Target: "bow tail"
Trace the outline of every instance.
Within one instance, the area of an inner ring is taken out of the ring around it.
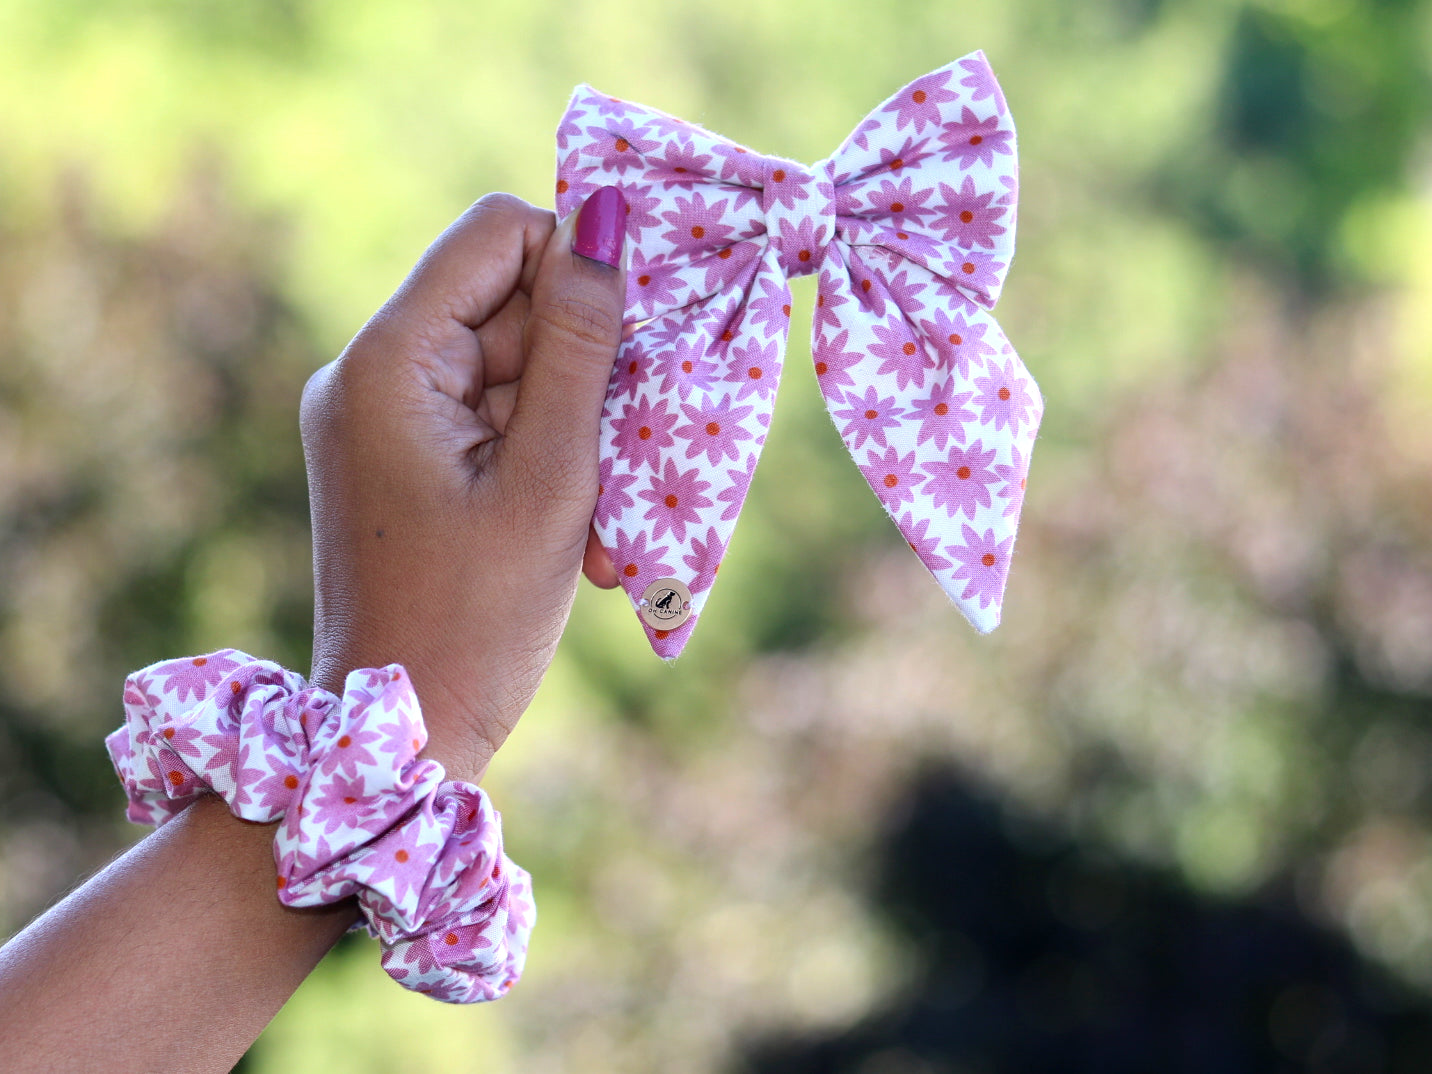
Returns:
[[[603,409],[599,450],[599,492],[593,524],[655,653],[667,661],[679,655],[694,629],[725,554],[769,428],[789,330],[790,291],[773,253],[768,250],[733,288],[649,320],[632,329],[620,348]],[[667,579],[679,580],[691,592],[691,615],[674,628],[655,627],[642,613],[641,602],[652,583]]]
[[[984,634],[998,626],[1032,446],[1044,405],[1037,388],[992,316],[959,293],[946,279],[878,247],[857,247],[832,242],[819,283],[811,350],[825,404],[855,464],[919,558],[973,626]]]

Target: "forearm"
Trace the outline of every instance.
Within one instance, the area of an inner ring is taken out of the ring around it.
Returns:
[[[0,949],[0,1066],[61,1071],[229,1070],[321,958],[359,916],[354,901],[313,910],[292,910],[276,901],[272,842],[275,826],[237,821],[217,797],[206,797],[120,857]]]

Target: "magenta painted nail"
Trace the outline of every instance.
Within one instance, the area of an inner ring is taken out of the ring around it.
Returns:
[[[615,186],[605,186],[591,194],[578,211],[573,248],[574,252],[614,267],[620,266],[626,223],[627,203],[620,189]]]

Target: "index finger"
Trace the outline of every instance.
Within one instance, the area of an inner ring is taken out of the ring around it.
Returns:
[[[480,329],[518,290],[530,293],[538,259],[555,227],[554,215],[507,193],[489,194],[471,206],[434,241],[385,307],[386,313],[416,317],[442,328],[441,321],[456,322],[473,331]]]

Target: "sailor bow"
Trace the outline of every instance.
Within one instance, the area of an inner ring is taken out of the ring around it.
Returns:
[[[1014,250],[1017,180],[1015,132],[1003,95],[981,51],[909,83],[871,113],[832,156],[811,166],[760,154],[666,114],[579,86],[558,129],[557,209],[564,217],[605,184],[620,187],[628,204],[627,332],[609,386],[602,418],[596,530],[658,656],[678,656],[699,617],[724,555],[768,431],[790,323],[790,277],[819,274],[811,353],[825,405],[855,463],[917,555],[976,629],[986,633],[998,624],[1031,451],[1043,406],[1038,389],[991,315]],[[662,580],[677,580],[690,591],[689,607],[665,630],[647,607]]]

